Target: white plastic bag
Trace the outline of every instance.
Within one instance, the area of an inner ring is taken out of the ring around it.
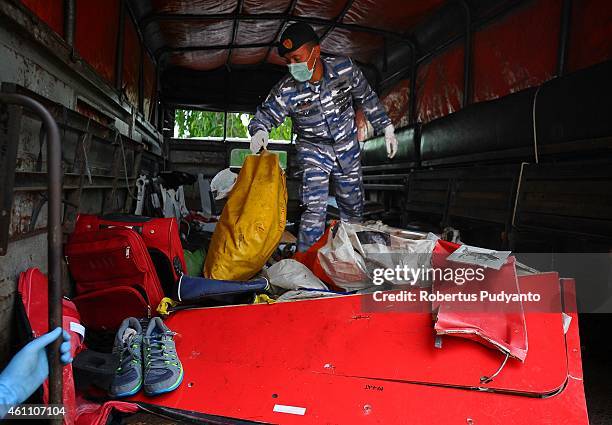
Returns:
[[[216,201],[225,198],[229,193],[233,187],[236,181],[238,176],[234,173],[228,168],[221,171],[215,175],[210,184],[210,189],[215,197]]]
[[[348,224],[341,222],[332,230],[325,245],[319,249],[317,254],[322,268],[335,284],[344,289],[350,291],[364,288],[371,285],[371,280],[368,275],[364,258],[353,247],[348,234]]]
[[[348,291],[364,289],[374,284],[374,274],[376,269],[400,269],[415,270],[429,266],[431,262],[431,254],[435,245],[435,241],[425,239],[414,240],[397,237],[377,229],[355,224],[340,222],[332,231],[327,242],[318,252],[318,258],[323,269],[336,285]],[[419,283],[403,277],[410,277],[415,276],[409,272],[398,279],[384,279],[389,283],[403,285]]]
[[[318,278],[303,264],[295,260],[289,259],[283,259],[270,267],[264,271],[264,275],[269,281],[271,285],[289,290],[296,290],[299,288],[303,288],[323,290],[328,290],[327,286]]]

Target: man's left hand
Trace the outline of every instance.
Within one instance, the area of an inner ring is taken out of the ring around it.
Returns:
[[[388,158],[393,158],[397,152],[398,148],[398,142],[394,133],[394,125],[389,125],[385,128],[384,133],[385,141]]]

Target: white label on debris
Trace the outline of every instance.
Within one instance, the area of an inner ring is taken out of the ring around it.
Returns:
[[[81,335],[82,338],[84,338],[85,334],[85,327],[84,327],[80,324],[76,322],[70,322],[70,330],[76,333]]]
[[[283,405],[276,404],[273,410],[274,412],[291,414],[298,415],[304,415],[306,410],[306,408],[302,407],[297,407],[293,406]]]
[[[462,245],[446,258],[450,261],[478,265],[483,267],[492,268],[498,270],[505,264],[508,257],[511,253],[510,251],[498,251],[466,245]]]

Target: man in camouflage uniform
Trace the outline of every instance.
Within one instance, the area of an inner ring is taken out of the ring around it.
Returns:
[[[279,55],[286,59],[290,73],[277,83],[257,111],[248,128],[251,135],[251,150],[255,153],[267,145],[269,131],[282,123],[287,116],[292,117],[297,140],[297,158],[303,172],[301,191],[301,202],[306,207],[301,217],[298,240],[298,251],[306,251],[324,232],[330,176],[332,180],[336,199],[342,220],[353,222],[362,221],[364,198],[360,160],[360,149],[355,122],[355,106],[361,107],[378,134],[384,131],[388,155],[391,159],[397,150],[397,141],[394,134],[394,129],[376,94],[371,88],[361,71],[348,57],[321,57],[318,36],[308,24],[298,23],[288,27],[281,36],[278,48]]]

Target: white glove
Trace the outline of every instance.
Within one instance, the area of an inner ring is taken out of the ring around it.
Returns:
[[[387,153],[390,159],[394,157],[397,152],[398,148],[398,142],[395,136],[394,131],[394,126],[391,124],[384,129],[384,134]]]
[[[259,130],[251,137],[250,144],[250,149],[253,154],[257,154],[261,148],[265,148],[268,143],[269,135],[267,131],[263,130]]]

